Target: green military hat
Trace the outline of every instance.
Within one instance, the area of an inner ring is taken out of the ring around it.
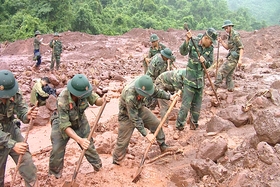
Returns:
[[[150,38],[150,42],[158,41],[159,39],[157,35],[155,34],[151,34]]]
[[[197,36],[198,39],[201,39],[203,36],[202,32],[201,34],[200,32]]]
[[[222,28],[223,30],[224,28],[224,27],[228,26],[232,26],[233,28],[234,24],[229,20],[225,20],[223,25]]]
[[[67,88],[70,92],[70,93],[79,98],[85,98],[91,95],[93,90],[92,86],[89,82],[86,76],[82,74],[76,74],[67,84]]]
[[[140,77],[135,81],[135,88],[137,93],[145,97],[150,97],[154,92],[154,85],[152,80],[150,76],[146,75],[144,75]]]
[[[41,35],[41,32],[39,30],[35,31],[35,35],[34,33],[35,37],[38,35]]]
[[[211,40],[213,43],[214,44],[216,44],[217,36],[218,35],[216,30],[213,28],[209,28],[205,33]]]
[[[56,37],[60,37],[60,36],[56,31],[53,36]]]
[[[160,53],[164,56],[169,59],[175,59],[175,58],[172,53],[172,52],[169,48],[165,48],[163,51],[162,49]]]
[[[13,74],[8,70],[0,70],[0,98],[9,98],[13,96],[17,93],[18,89],[18,83],[15,78]]]

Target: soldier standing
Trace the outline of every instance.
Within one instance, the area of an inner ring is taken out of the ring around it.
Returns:
[[[204,34],[201,39],[196,38],[195,40],[193,37],[193,42],[189,42],[192,37],[192,33],[188,30],[186,39],[180,47],[180,51],[181,55],[189,55],[188,63],[186,69],[186,78],[184,81],[183,87],[182,104],[177,118],[176,127],[181,132],[184,128],[187,115],[189,111],[191,115],[190,120],[191,126],[189,128],[195,130],[198,126],[198,121],[202,102],[202,98],[204,85],[204,70],[202,64],[203,62],[208,69],[212,65],[213,61],[213,44],[217,38],[217,33],[213,28],[209,28]],[[200,54],[200,57],[194,46],[195,45]]]
[[[90,127],[88,121],[84,112],[90,105],[94,105],[101,106],[105,102],[109,101],[108,97],[106,101],[104,99],[99,97],[96,93],[92,93],[93,88],[84,74],[76,74],[68,83],[66,88],[61,92],[57,99],[57,112],[54,113],[52,117],[52,130],[51,134],[52,150],[50,155],[49,166],[49,175],[53,175],[57,178],[61,178],[63,169],[65,149],[68,142],[70,138],[74,139],[78,143],[82,149],[86,149],[85,156],[88,161],[93,167],[95,171],[99,171],[102,166],[101,160],[96,150],[92,138],[89,142],[87,138],[90,132]]]
[[[171,93],[178,92],[176,91],[182,90],[183,86],[183,82],[185,77],[186,77],[186,69],[179,69],[177,70],[167,71],[163,73],[158,76],[155,82],[155,86],[162,90],[167,91]],[[169,101],[164,99],[158,99],[158,101],[160,109],[160,113],[161,119],[163,118],[167,111],[169,107]],[[165,122],[164,126],[168,126],[168,117]]]
[[[22,95],[18,88],[18,83],[14,76],[10,71],[6,70],[0,70],[0,186],[4,186],[5,167],[6,165],[8,155],[10,155],[16,163],[18,160],[20,155],[23,155],[23,158],[19,168],[19,172],[23,178],[25,182],[25,186],[30,187],[36,186],[37,176],[37,169],[32,160],[32,157],[29,151],[28,144],[24,142],[24,138],[21,134],[19,127],[14,123],[15,115],[24,123],[28,123],[31,118],[35,118],[38,112],[38,108],[28,109],[26,102],[23,100]]]
[[[35,36],[33,44],[34,48],[34,55],[33,60],[36,61],[37,61],[35,65],[34,64],[33,68],[38,69],[41,64],[41,58],[40,47],[41,43],[43,45],[49,45],[42,42],[43,40],[43,38],[41,38],[41,34],[40,31],[37,30],[35,33]]]
[[[148,75],[144,75],[134,80],[123,89],[120,99],[119,104],[119,110],[118,119],[119,123],[118,136],[116,146],[113,153],[113,164],[119,165],[124,158],[126,154],[130,139],[135,128],[145,137],[146,137],[150,143],[155,138],[153,134],[148,134],[145,128],[149,129],[153,133],[155,132],[160,122],[156,116],[147,108],[143,106],[143,99],[147,97],[155,97],[169,100],[173,100],[175,97],[175,95],[171,95],[164,91],[154,87],[152,79]],[[157,143],[159,144],[161,152],[164,152],[176,150],[175,147],[171,147],[165,144],[165,135],[162,128],[156,136]]]
[[[224,78],[226,79],[226,83],[227,89],[229,92],[233,92],[234,90],[233,74],[236,67],[236,66],[240,67],[242,64],[242,58],[244,50],[244,47],[242,41],[241,41],[239,33],[233,29],[234,24],[229,20],[225,20],[223,25],[222,28],[227,32],[228,36],[228,41],[226,44],[221,38],[221,37],[218,38],[218,42],[222,44],[222,45],[225,49],[229,50],[229,52],[227,56],[227,61],[219,68],[216,79],[214,82],[216,89],[217,90],[220,86]]]
[[[59,39],[60,37],[58,33],[56,33],[55,32],[54,37],[50,42],[49,45],[52,49],[52,52],[51,63],[50,69],[53,73],[54,66],[55,61],[56,63],[56,70],[58,70],[60,65],[60,59],[62,51],[62,43]]]

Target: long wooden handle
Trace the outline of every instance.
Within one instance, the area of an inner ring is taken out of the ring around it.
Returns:
[[[95,126],[96,127],[101,116],[104,110],[107,103],[106,98],[104,98],[104,101],[98,113],[95,121],[87,138],[87,140],[91,141],[90,140],[95,130]],[[86,151],[86,149],[83,149],[83,150],[80,156],[73,175],[71,184],[73,185],[74,184],[82,161]]]
[[[220,101],[217,95],[216,91],[209,75],[206,68],[205,64],[203,62],[200,64],[202,64],[204,71],[210,83],[211,87],[218,102],[219,104],[220,102]],[[193,44],[198,55],[199,58],[201,55],[197,48],[196,44],[194,42],[192,37],[191,36],[191,40]],[[189,31],[187,24],[185,22],[184,27],[184,29],[188,31]]]
[[[168,110],[162,119],[155,132],[154,133],[154,138],[155,136],[156,137],[162,127],[162,126],[165,122],[169,114],[172,110],[176,103],[178,98],[181,94],[182,91],[180,89],[177,93],[176,97],[175,97],[170,106]],[[142,158],[139,166],[135,176],[132,182],[136,183],[138,180],[139,176],[141,172],[145,161],[147,157],[148,152],[150,148],[155,140],[155,138],[150,142],[146,149],[144,154]]]

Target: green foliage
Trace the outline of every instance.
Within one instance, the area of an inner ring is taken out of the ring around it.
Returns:
[[[236,29],[249,30],[257,29],[266,26],[266,22],[253,17],[249,9],[239,7],[233,10],[228,9],[227,1],[231,0],[141,0],[39,0],[0,0],[0,41],[22,39],[28,38],[33,36],[35,30],[39,30],[43,33],[63,32],[68,30],[84,32],[91,34],[96,34],[115,35],[122,34],[134,28],[151,28],[161,30],[166,30],[170,28],[182,29],[184,22],[187,22],[191,30],[205,30],[210,27],[220,30],[224,20],[229,18],[236,25]],[[275,6],[280,4],[273,0]],[[240,2],[242,0],[234,0]]]

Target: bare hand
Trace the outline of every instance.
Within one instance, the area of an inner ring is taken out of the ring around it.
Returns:
[[[199,59],[201,63],[204,63],[205,62],[205,58],[202,56],[200,56]]]
[[[156,137],[152,134],[147,134],[146,136],[147,140],[151,143],[153,143],[153,142],[155,138]]]
[[[239,59],[237,65],[239,69],[242,65],[242,61],[243,60]]]
[[[28,149],[28,144],[23,142],[19,142],[15,143],[15,144],[13,148],[14,151],[18,154],[24,154]]]
[[[88,149],[89,145],[90,145],[90,141],[85,138],[81,138],[79,142],[78,142],[83,149]]]
[[[176,99],[175,98],[180,96],[177,92],[175,93],[174,94],[170,96],[170,100],[172,101]]]
[[[39,108],[37,107],[33,107],[31,108],[30,108],[27,114],[27,117],[30,121],[31,118],[35,119],[37,117],[38,111]]]
[[[222,43],[223,39],[222,41],[221,37],[218,37],[218,42],[221,43]]]
[[[190,30],[188,32],[187,30],[186,37],[187,35],[186,40],[187,41],[188,41],[192,38],[192,34]]]
[[[110,102],[110,100],[111,98],[107,96],[109,95],[105,94],[103,98],[104,100],[104,102]]]

